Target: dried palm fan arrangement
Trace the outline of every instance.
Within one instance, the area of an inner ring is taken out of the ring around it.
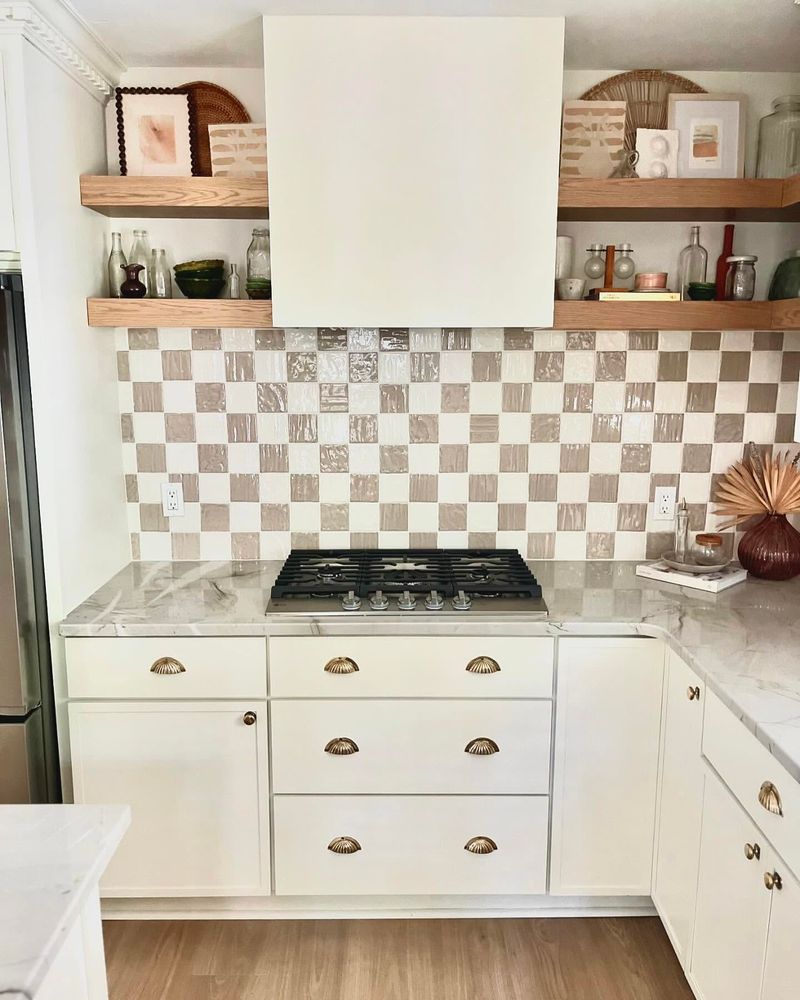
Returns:
[[[636,128],[666,129],[667,122],[668,94],[673,93],[706,93],[705,89],[682,76],[658,70],[642,69],[615,75],[593,86],[581,96],[581,100],[625,101],[627,105],[625,146],[629,151],[636,148]]]
[[[713,514],[730,519],[720,526],[721,530],[734,526],[753,516],[769,514],[786,515],[800,512],[800,470],[798,466],[799,452],[791,461],[789,451],[774,456],[768,452],[763,458],[754,448],[748,448],[749,453],[743,461],[735,463],[721,480],[714,499],[720,505]]]

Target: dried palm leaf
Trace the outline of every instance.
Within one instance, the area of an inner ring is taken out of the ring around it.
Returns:
[[[763,454],[750,443],[745,450],[745,456],[741,462],[734,463],[719,483],[714,499],[718,505],[713,514],[729,519],[720,528],[731,527],[759,514],[790,514],[800,512],[800,469],[798,465],[799,452],[791,458],[788,451],[774,455],[770,452]]]

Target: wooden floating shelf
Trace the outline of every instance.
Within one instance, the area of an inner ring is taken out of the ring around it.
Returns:
[[[268,191],[266,178],[188,177],[130,177],[83,175],[80,179],[81,204],[111,218],[266,218],[268,214]]]
[[[772,307],[772,320],[774,329],[793,330],[800,330],[800,298],[794,298],[792,299],[781,300],[770,303]]]
[[[783,203],[784,207],[796,207],[800,202],[800,173],[788,178],[783,181]]]
[[[617,302],[561,301],[555,303],[554,329],[622,330],[637,329],[712,331],[741,329],[752,330],[787,329],[800,328],[800,299],[774,303],[767,301],[737,302]]]
[[[257,328],[267,328],[272,326],[272,302],[267,300],[198,299],[117,299],[89,298],[87,302],[88,324],[94,327],[126,327]]]

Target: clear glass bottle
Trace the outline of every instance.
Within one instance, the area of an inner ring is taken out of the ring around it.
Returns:
[[[678,266],[679,288],[682,300],[688,300],[688,284],[695,282],[705,282],[706,278],[708,258],[707,250],[700,244],[700,226],[692,226],[691,231],[690,242],[680,253]]]
[[[772,102],[773,113],[761,119],[759,129],[756,178],[784,178],[800,172],[800,95],[791,95],[778,98]]]
[[[164,249],[153,249],[152,253],[150,271],[150,296],[156,298],[172,298],[172,286],[170,270],[167,265]]]
[[[121,286],[125,279],[125,273],[123,269],[128,262],[122,249],[120,232],[113,232],[112,237],[112,246],[108,261],[108,293],[110,298],[121,298]]]
[[[145,230],[134,230],[133,235],[133,241],[128,258],[128,264],[136,263],[141,264],[143,269],[139,276],[139,280],[144,284],[147,290],[147,294],[150,295],[150,285],[152,258],[148,232]]]
[[[258,228],[253,230],[251,243],[247,252],[247,277],[246,288],[248,295],[251,299],[266,299],[271,297],[271,272],[269,232],[268,228]]]
[[[684,498],[678,506],[676,513],[675,520],[674,557],[677,562],[686,562],[688,557],[688,523],[689,519],[688,506]]]
[[[588,278],[596,280],[603,277],[605,272],[605,258],[604,256],[605,248],[604,244],[598,243],[592,243],[587,251],[590,255],[585,264],[584,271]]]
[[[240,277],[238,271],[238,267],[235,263],[231,265],[230,273],[228,279],[228,295],[230,299],[239,299],[240,295]]]
[[[759,258],[754,255],[736,255],[727,258],[728,268],[726,276],[725,296],[726,300],[741,301],[750,301],[754,297],[756,277],[755,264]]]

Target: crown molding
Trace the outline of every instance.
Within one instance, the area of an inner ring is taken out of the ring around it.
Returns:
[[[60,1],[41,4],[57,17],[50,19],[28,0],[14,0],[7,2],[0,1],[0,34],[16,34],[25,38],[51,59],[99,101],[104,103],[112,93],[123,67],[117,58],[73,11]]]

